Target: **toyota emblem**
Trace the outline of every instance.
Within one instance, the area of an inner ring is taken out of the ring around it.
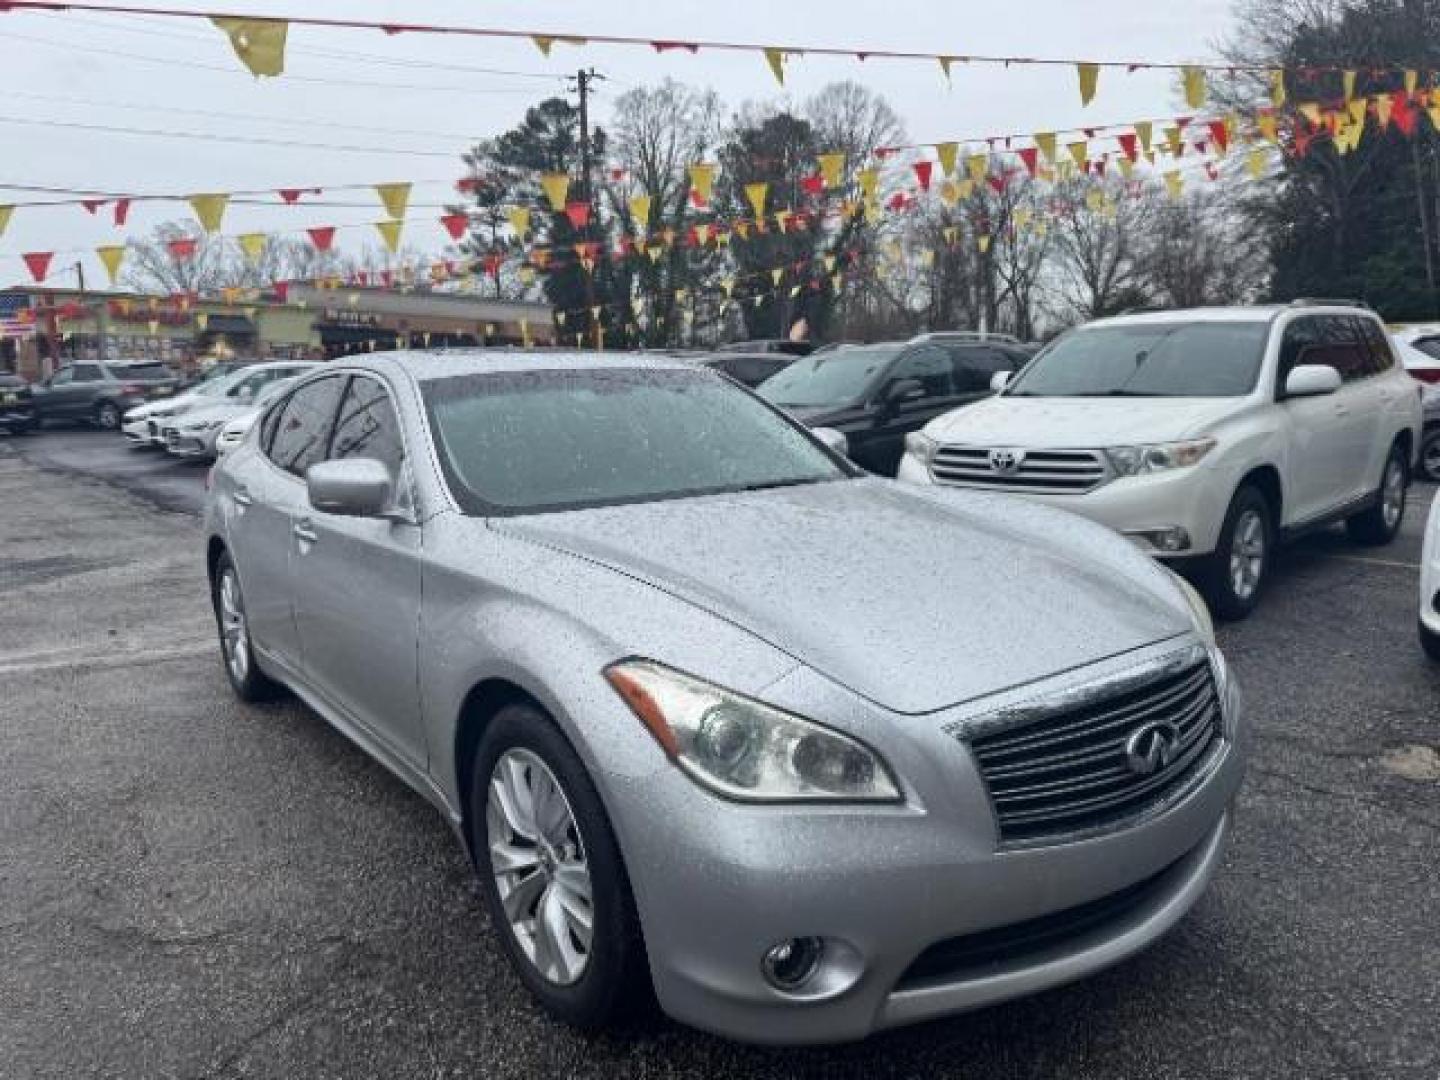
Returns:
[[[1171,723],[1159,722],[1145,725],[1133,733],[1127,742],[1125,748],[1127,764],[1131,772],[1139,776],[1151,776],[1167,768],[1175,758],[1179,747],[1179,733]]]
[[[1025,458],[1024,452],[1018,449],[998,448],[989,451],[988,459],[992,471],[1001,476],[1013,476],[1018,472]]]

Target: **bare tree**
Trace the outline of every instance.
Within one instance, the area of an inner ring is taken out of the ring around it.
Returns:
[[[1155,205],[1161,196],[1150,186],[1126,190],[1119,185],[1076,179],[1057,186],[1055,203],[1058,212],[1053,220],[1055,294],[1051,303],[1061,320],[1102,318],[1150,302],[1142,261],[1145,234],[1153,225]],[[1088,196],[1090,191],[1100,191],[1103,204],[1096,207]]]

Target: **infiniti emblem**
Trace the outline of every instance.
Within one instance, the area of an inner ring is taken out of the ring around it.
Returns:
[[[1003,476],[1012,476],[1017,473],[1025,458],[1025,452],[1017,449],[997,448],[989,451],[988,458],[992,471]]]
[[[1179,734],[1173,725],[1163,722],[1148,724],[1135,731],[1127,741],[1125,749],[1128,768],[1138,776],[1149,776],[1161,771],[1171,764],[1178,750]]]

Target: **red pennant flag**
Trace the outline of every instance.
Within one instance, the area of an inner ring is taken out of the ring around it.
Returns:
[[[1106,177],[1107,161],[1104,157],[1096,160],[1093,164],[1096,175],[1102,178]]]
[[[1032,178],[1036,176],[1038,168],[1038,148],[1034,147],[1026,147],[1017,152],[1028,173]]]
[[[1132,162],[1138,161],[1138,139],[1135,133],[1131,132],[1129,133],[1121,133],[1117,137],[1124,155]]]
[[[23,254],[22,258],[34,279],[37,283],[45,281],[53,256],[54,252],[33,252]]]
[[[913,168],[922,191],[929,191],[933,163],[927,160],[914,162]]]
[[[369,285],[369,274],[365,271],[358,271],[355,276],[357,284],[362,287]]]
[[[331,250],[336,232],[336,227],[318,227],[305,230],[317,250],[323,252]]]
[[[1297,125],[1294,135],[1294,154],[1298,157],[1305,157],[1314,138],[1313,131],[1303,130]]]
[[[822,176],[817,175],[803,177],[800,182],[801,187],[804,193],[809,196],[818,196],[822,194],[824,190],[824,180]]]
[[[273,286],[274,295],[277,301],[282,304],[287,302],[289,286],[289,282],[276,282]]]
[[[114,222],[117,227],[123,227],[126,223],[130,206],[131,200],[127,198],[123,198],[116,201],[114,207]]]
[[[382,283],[385,288],[390,288],[393,286],[394,278],[393,272],[389,270],[381,271],[381,279]]]
[[[502,255],[491,253],[485,256],[484,261],[485,272],[494,278],[498,278],[502,262]]]
[[[588,202],[575,201],[567,203],[565,213],[571,224],[577,231],[585,228],[588,224],[590,217],[590,206]]]
[[[440,221],[454,241],[458,241],[462,239],[468,227],[468,215],[464,213],[456,213],[442,216]]]
[[[887,204],[888,208],[893,211],[898,211],[903,210],[906,204],[906,198],[903,192],[896,192],[890,199]]]
[[[283,201],[287,204],[292,205],[297,203],[303,193],[303,189],[279,189],[278,192]]]
[[[181,238],[167,242],[167,247],[172,258],[178,261],[187,261],[195,256],[197,248],[197,241],[192,238]]]
[[[698,53],[699,48],[697,44],[678,41],[652,41],[651,44],[657,53],[662,53],[673,50],[684,50],[693,54]]]
[[[1006,177],[991,174],[987,179],[989,186],[998,194],[1003,192],[1006,186]]]
[[[1415,133],[1418,117],[1417,111],[1411,107],[1408,95],[1403,92],[1397,92],[1392,95],[1392,106],[1391,117],[1393,121],[1405,136],[1410,137]]]
[[[99,208],[104,205],[104,200],[82,200],[82,205],[87,212],[93,216],[97,213]]]
[[[1223,154],[1229,147],[1229,131],[1225,120],[1212,120],[1207,124],[1213,142]]]

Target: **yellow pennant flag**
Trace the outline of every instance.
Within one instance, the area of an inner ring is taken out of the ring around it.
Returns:
[[[404,221],[391,219],[387,221],[376,222],[375,227],[380,234],[387,250],[393,254],[398,252]]]
[[[512,230],[517,238],[522,238],[529,232],[531,220],[531,210],[527,207],[511,206],[506,209],[507,220]]]
[[[643,231],[648,229],[652,200],[651,196],[647,194],[637,194],[629,199],[629,205],[636,228]]]
[[[1440,132],[1440,104],[1436,104],[1428,107],[1427,112],[1431,120],[1433,127]],[[0,228],[0,232],[3,232],[3,228]]]
[[[951,66],[955,57],[944,55],[939,55],[937,60],[948,83],[951,77]]]
[[[1136,164],[1128,157],[1123,155],[1119,157],[1117,163],[1123,179],[1128,180],[1132,178]]]
[[[1149,120],[1136,122],[1133,126],[1140,143],[1141,151],[1147,154],[1151,151],[1153,136],[1153,123]]]
[[[1077,169],[1083,171],[1086,167],[1088,163],[1088,145],[1086,141],[1082,140],[1066,145],[1069,151]]]
[[[1206,72],[1202,67],[1187,66],[1182,69],[1182,81],[1185,100],[1189,108],[1198,109],[1203,107],[1207,98]]]
[[[773,284],[778,287],[782,280],[784,273],[784,268],[776,268],[772,269],[771,274]]]
[[[1164,134],[1168,150],[1172,157],[1178,159],[1183,151],[1183,140],[1181,131],[1178,126],[1166,127]]]
[[[1057,137],[1054,132],[1040,132],[1033,136],[1035,144],[1047,161],[1053,164],[1056,159]]]
[[[375,190],[381,201],[388,215],[393,219],[403,218],[407,208],[412,186],[408,181],[401,183],[389,183],[376,185]]]
[[[1352,101],[1355,96],[1356,82],[1357,74],[1355,70],[1345,70],[1342,77],[1343,85],[1343,95],[1346,102]]]
[[[204,194],[190,196],[188,200],[206,234],[214,234],[220,230],[224,215],[230,196],[226,194]]]
[[[116,283],[118,273],[126,251],[124,245],[108,245],[96,248],[96,253],[107,272],[109,280],[112,285]]]
[[[15,209],[13,205],[0,205],[0,236],[3,236],[13,215]]]
[[[238,242],[247,259],[252,262],[259,261],[265,249],[267,241],[266,235],[262,233],[249,233],[239,236]]]
[[[216,17],[210,21],[227,35],[238,58],[256,76],[277,76],[283,73],[288,22],[274,20]]]
[[[1407,95],[1413,95],[1416,89],[1418,82],[1418,71],[1411,69],[1406,69],[1403,74],[1404,86]]]
[[[1320,127],[1322,120],[1322,114],[1319,105],[1312,102],[1310,103],[1303,103],[1298,106],[1298,110],[1309,122],[1314,127]]]
[[[938,161],[941,166],[942,174],[947,176],[955,171],[958,151],[958,144],[954,142],[946,142],[935,145]]]
[[[1367,116],[1368,102],[1364,99],[1360,99],[1349,102],[1347,109],[1351,122],[1355,124],[1363,125]]]
[[[1082,106],[1088,106],[1093,100],[1097,91],[1100,67],[1097,63],[1077,63],[1078,79]]]
[[[875,197],[878,187],[879,176],[878,171],[872,167],[868,167],[859,171],[857,175],[857,181],[861,191],[867,200]]]
[[[1088,208],[1093,212],[1103,209],[1105,205],[1105,200],[1103,192],[1096,188],[1093,188],[1086,193],[1086,203]]]
[[[976,184],[974,180],[967,178],[960,182],[957,186],[958,195],[959,199],[969,199],[974,193]]]
[[[711,200],[715,171],[715,165],[698,163],[690,165],[688,171],[692,190],[697,194],[701,202],[707,203]]]
[[[1258,114],[1256,119],[1258,131],[1263,138],[1272,142],[1276,141],[1278,130],[1277,119],[1274,113],[1263,112]]]
[[[984,254],[989,251],[991,244],[991,237],[987,234],[977,236],[977,243],[980,253]]]
[[[1270,73],[1271,102],[1276,108],[1281,107],[1286,103],[1287,95],[1284,70],[1275,70]]]
[[[195,324],[198,330],[204,332],[208,327],[208,313],[202,311],[195,314]]]
[[[553,211],[558,213],[565,209],[570,180],[568,173],[549,173],[542,175],[540,183]]]
[[[536,35],[532,35],[532,41],[545,57],[549,58],[555,40],[554,36]]]
[[[1164,178],[1170,196],[1174,199],[1180,198],[1183,190],[1183,176],[1180,171],[1176,170],[1165,173]]]
[[[1382,130],[1388,126],[1390,122],[1393,104],[1393,99],[1387,94],[1381,94],[1374,98],[1376,113]]]
[[[1016,229],[1022,229],[1026,228],[1032,219],[1033,213],[1031,209],[1027,207],[1020,207],[1015,210],[1013,218]]]
[[[836,266],[837,258],[834,254],[827,254],[822,257],[822,262],[825,268],[827,274],[833,274]]]
[[[967,157],[967,171],[972,182],[979,183],[983,181],[988,174],[989,166],[989,159],[987,154],[975,154]]]
[[[945,205],[951,207],[955,206],[958,202],[960,198],[960,188],[953,180],[947,180],[941,185],[940,192],[940,198]]]
[[[757,220],[764,217],[766,199],[768,192],[768,184],[763,182],[746,184],[744,189],[746,197],[750,204]]]
[[[947,226],[942,231],[942,235],[948,245],[953,245],[957,240],[959,231],[957,226]]]
[[[779,84],[784,86],[784,65],[786,57],[784,51],[778,48],[765,47],[763,51],[769,68]]]
[[[827,188],[833,188],[839,186],[846,161],[846,154],[838,152],[819,155],[818,162],[822,178]]]

